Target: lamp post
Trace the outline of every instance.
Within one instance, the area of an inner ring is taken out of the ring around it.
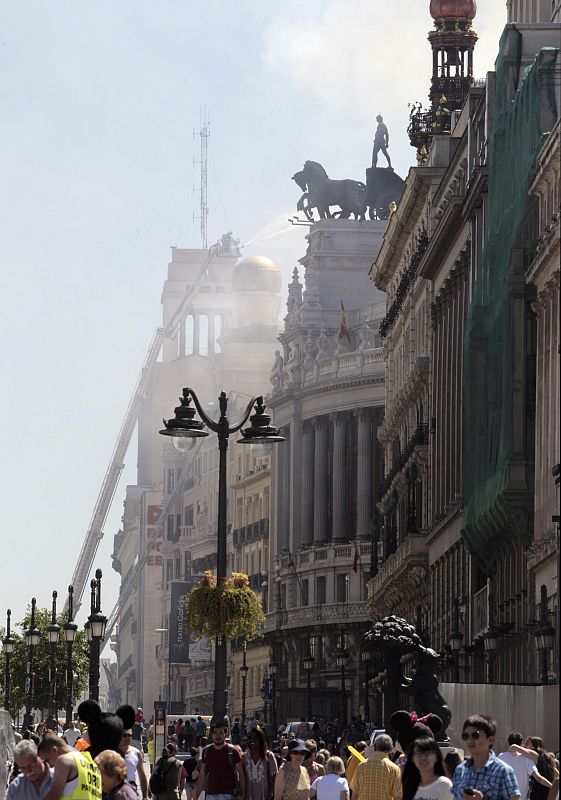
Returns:
[[[372,654],[370,650],[363,650],[361,657],[365,667],[365,680],[364,684],[365,692],[364,708],[365,722],[370,724],[370,703],[369,696],[370,670],[371,658]]]
[[[91,598],[90,607],[91,613],[85,625],[86,635],[90,648],[89,691],[89,698],[99,701],[100,659],[100,647],[105,634],[106,622],[106,618],[101,612],[101,587],[102,571],[98,568],[95,574],[96,578],[91,580]]]
[[[33,707],[34,697],[34,665],[33,661],[34,647],[38,645],[40,641],[40,632],[35,625],[36,598],[32,598],[31,605],[30,627],[23,632],[28,646],[28,657],[26,687],[26,711],[24,719],[24,727],[28,727],[32,724],[33,718],[31,712]]]
[[[67,651],[66,668],[66,703],[65,716],[67,725],[72,719],[73,672],[72,663],[72,649],[78,626],[73,621],[73,591],[74,593],[73,585],[69,585],[68,590],[68,619],[63,628]]]
[[[277,701],[276,693],[277,685],[276,680],[277,670],[278,668],[276,662],[272,661],[269,665],[269,673],[271,677],[272,681],[272,715],[273,735],[273,739],[276,739],[277,735],[277,712],[276,699]]]
[[[57,718],[56,695],[56,647],[58,643],[60,631],[60,627],[56,621],[56,604],[57,592],[53,590],[52,597],[52,603],[51,622],[47,628],[48,639],[50,646],[49,692],[49,697],[50,713],[52,717]]]
[[[460,678],[459,671],[460,673],[459,657],[463,639],[463,635],[459,629],[460,619],[460,612],[458,600],[456,600],[454,611],[454,628],[450,635],[449,644],[454,660],[454,681],[459,684]]]
[[[498,646],[498,637],[495,628],[489,626],[484,635],[483,642],[485,651],[487,655],[487,682],[490,684],[494,682],[494,672],[493,668],[494,664],[494,659]]]
[[[11,609],[7,609],[7,614],[6,635],[2,642],[3,648],[5,655],[5,684],[4,707],[10,713],[11,693],[11,656],[13,652],[15,644],[15,640],[11,636]]]
[[[248,667],[246,662],[247,650],[247,644],[244,639],[243,646],[243,660],[240,668],[240,672],[242,684],[242,700],[241,723],[241,729],[242,737],[245,737],[246,731],[246,684],[248,672]]]
[[[548,684],[549,680],[549,672],[548,668],[549,652],[553,649],[554,639],[556,631],[548,622],[549,613],[547,607],[547,586],[542,584],[540,592],[540,620],[539,627],[535,632],[536,643],[540,657],[540,684]]]
[[[309,722],[312,718],[312,707],[311,684],[311,673],[314,667],[315,661],[314,657],[310,654],[304,660],[303,665],[305,670],[307,674],[307,719]]]
[[[218,512],[217,535],[217,586],[226,579],[227,557],[227,533],[226,522],[227,500],[227,481],[226,477],[228,441],[231,434],[238,432],[247,421],[253,409],[249,427],[242,431],[242,438],[238,441],[246,444],[285,441],[284,437],[278,435],[278,430],[270,425],[270,416],[265,413],[264,397],[252,398],[240,420],[231,426],[227,417],[228,399],[223,390],[219,397],[220,417],[218,421],[212,420],[204,411],[195,392],[189,388],[184,388],[179,407],[174,408],[175,417],[164,422],[165,427],[159,434],[173,437],[176,447],[186,438],[209,436],[208,432],[203,429],[205,425],[218,436],[219,456]],[[213,696],[213,719],[222,720],[227,716],[228,708],[227,669],[227,643],[224,637],[217,637],[215,649],[215,682]],[[201,420],[194,419],[196,412],[200,415]],[[197,409],[191,407],[191,399]]]
[[[341,722],[343,726],[346,726],[347,706],[345,671],[349,661],[349,657],[348,653],[344,648],[342,643],[341,647],[337,654],[336,661],[337,667],[339,667],[341,671],[341,706],[342,710],[341,717]]]

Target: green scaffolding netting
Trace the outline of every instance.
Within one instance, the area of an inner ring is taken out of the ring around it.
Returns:
[[[496,76],[496,94],[488,146],[488,199],[485,236],[482,257],[476,271],[464,342],[464,527],[461,535],[485,574],[490,574],[497,557],[512,538],[525,538],[530,535],[532,523],[533,455],[533,430],[520,435],[520,401],[533,403],[532,389],[531,334],[527,315],[520,318],[520,293],[526,292],[525,273],[531,244],[528,240],[527,223],[531,210],[528,186],[535,167],[536,157],[557,117],[554,87],[554,71],[559,49],[543,48],[525,72],[524,80],[517,86],[521,53],[521,35],[515,25],[508,25],[501,39]],[[531,422],[526,413],[524,426]]]

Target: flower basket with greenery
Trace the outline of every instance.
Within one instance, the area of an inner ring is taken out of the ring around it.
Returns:
[[[218,586],[212,573],[206,571],[200,585],[190,592],[187,602],[189,626],[198,637],[205,636],[212,638],[222,637],[227,639],[242,638],[250,640],[259,635],[260,627],[265,620],[260,599],[250,587],[248,576],[243,573],[234,573]]]

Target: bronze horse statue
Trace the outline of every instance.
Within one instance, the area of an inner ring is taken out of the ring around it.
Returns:
[[[367,189],[364,183],[350,179],[338,180],[330,179],[322,165],[313,161],[306,161],[303,169],[291,177],[304,193],[298,202],[297,209],[304,212],[309,221],[313,221],[313,208],[317,209],[320,219],[332,218],[336,216],[347,219],[352,215],[357,219],[361,220],[365,218],[367,203]],[[330,206],[339,206],[340,212],[330,213]]]

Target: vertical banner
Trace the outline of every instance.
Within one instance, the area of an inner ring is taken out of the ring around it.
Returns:
[[[187,664],[189,660],[189,638],[187,622],[187,616],[186,601],[191,586],[186,581],[173,581],[171,584],[171,604],[169,622],[169,664]]]

